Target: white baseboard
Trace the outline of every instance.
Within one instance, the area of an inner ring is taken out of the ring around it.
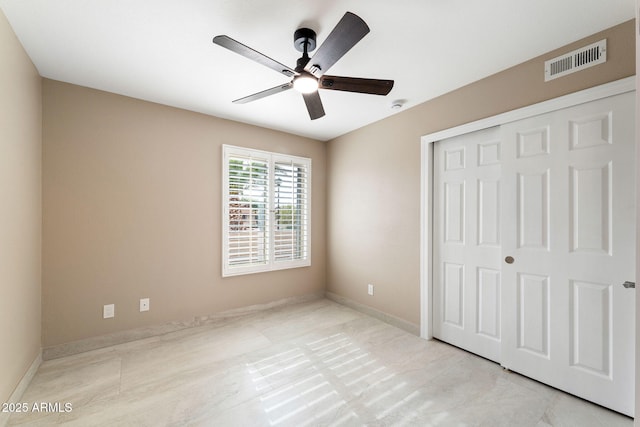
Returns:
[[[394,316],[357,302],[333,293],[329,291],[325,292],[325,297],[337,303],[344,305],[357,311],[361,312],[412,334],[418,336],[420,335],[420,330],[419,326]]]
[[[42,351],[40,351],[16,387],[6,403],[17,403],[21,402],[25,391],[31,382],[43,360],[42,355]],[[9,420],[11,413],[4,413],[0,411],[0,427],[6,426]]]

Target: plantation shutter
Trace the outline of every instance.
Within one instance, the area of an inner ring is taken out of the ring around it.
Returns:
[[[307,165],[296,161],[276,160],[274,166],[275,179],[274,198],[275,221],[274,238],[274,257],[276,262],[299,260],[308,257],[306,252],[308,235],[308,205],[309,201],[308,194],[308,170]]]
[[[242,274],[310,265],[310,159],[288,156],[224,145],[223,150],[223,276]]]
[[[227,235],[227,265],[231,268],[239,266],[256,266],[265,265],[269,259],[268,211],[269,175],[269,164],[268,159],[249,152],[236,152],[227,156],[225,163],[227,168],[226,209],[227,226],[225,231]]]

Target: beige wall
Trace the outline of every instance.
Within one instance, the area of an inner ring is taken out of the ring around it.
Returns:
[[[41,220],[41,78],[20,44],[2,12],[0,11],[0,333],[0,402],[6,401],[31,364],[39,354],[41,345]]]
[[[327,290],[331,292],[407,321],[418,326],[420,318],[419,254],[420,234],[420,137],[424,135],[601,84],[635,75],[635,47],[634,24],[632,20],[618,26],[494,75],[379,122],[330,141],[328,146],[327,271]],[[607,63],[544,84],[544,61],[603,38],[608,38]],[[367,283],[375,284],[375,296],[367,296]]]
[[[90,89],[45,79],[43,89],[43,343],[45,347],[124,330],[212,314],[225,310],[323,291],[325,286],[325,143]],[[312,158],[312,267],[227,278],[221,278],[221,144],[232,144]],[[102,306],[115,303],[115,319],[102,319]],[[139,298],[150,297],[151,311],[139,313]]]

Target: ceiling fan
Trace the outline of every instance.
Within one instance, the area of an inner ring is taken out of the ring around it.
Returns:
[[[300,28],[294,32],[294,47],[304,54],[297,61],[295,69],[290,68],[245,45],[225,35],[219,35],[213,38],[212,42],[276,71],[293,79],[288,83],[284,84],[232,101],[236,103],[247,103],[294,88],[301,92],[311,119],[314,120],[324,116],[325,112],[317,89],[325,89],[379,95],[387,95],[393,87],[395,81],[374,79],[333,76],[325,75],[325,72],[366,35],[370,30],[366,23],[359,17],[351,12],[347,12],[311,58],[308,54],[316,48],[316,33],[308,28]]]

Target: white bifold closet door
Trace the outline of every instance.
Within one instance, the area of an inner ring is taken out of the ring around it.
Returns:
[[[434,297],[434,336],[500,363],[505,367],[625,414],[633,415],[635,362],[635,290],[623,287],[625,281],[635,282],[635,170],[634,95],[628,93],[557,111],[437,143],[434,150],[434,252],[433,269]]]

